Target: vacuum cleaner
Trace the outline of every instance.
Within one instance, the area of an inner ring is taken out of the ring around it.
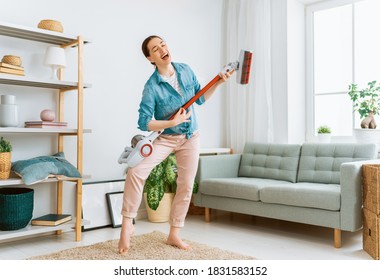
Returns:
[[[242,50],[240,52],[239,59],[226,65],[218,75],[213,79],[203,88],[187,102],[180,108],[186,109],[188,108],[219,80],[222,79],[222,75],[234,70],[236,73],[236,82],[243,85],[248,84],[250,75],[252,56],[252,51]],[[148,157],[152,154],[153,150],[153,141],[164,131],[156,131],[147,136],[138,134],[133,137],[131,141],[131,147],[127,146],[122,153],[118,159],[118,163],[121,164],[125,163],[129,167],[134,167],[140,163],[144,159]],[[176,113],[169,118],[169,120],[173,119]]]

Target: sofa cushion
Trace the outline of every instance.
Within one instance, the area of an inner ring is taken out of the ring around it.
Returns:
[[[302,146],[297,182],[307,182],[331,184],[340,184],[340,168],[342,163],[355,161],[372,159],[376,157],[376,144],[360,144],[342,143],[336,144],[332,143],[330,144],[317,144],[307,143]]]
[[[260,200],[265,203],[280,204],[301,207],[305,207],[322,209],[336,211],[340,210],[340,186],[335,184],[298,183],[294,183],[296,184],[272,185],[264,186],[260,191]]]
[[[273,179],[282,180],[292,182],[296,182],[300,151],[300,145],[292,144],[275,144],[253,143],[248,142],[245,146],[242,156],[239,172],[239,176],[244,177],[249,177]]]
[[[259,190],[264,186],[270,184],[284,184],[282,185],[292,184],[286,181],[271,180],[267,179],[255,178],[239,177],[241,178],[219,178],[205,179],[200,183],[198,192],[207,195],[218,196],[258,201],[260,200],[259,194]]]

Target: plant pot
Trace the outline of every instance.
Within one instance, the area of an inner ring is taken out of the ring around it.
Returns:
[[[321,143],[330,143],[331,141],[331,134],[329,133],[319,133],[318,136],[318,142]]]
[[[147,211],[148,217],[148,221],[158,223],[162,222],[166,222],[170,220],[169,219],[171,209],[171,205],[173,201],[175,193],[164,193],[164,195],[158,206],[157,210],[153,210],[148,206],[147,201],[146,193],[144,193],[144,199]]]
[[[11,169],[11,152],[3,152],[1,153],[0,154],[0,180],[5,180],[9,178]]]
[[[363,128],[359,129],[354,129],[353,134],[357,143],[374,143],[378,145],[380,140],[380,130],[376,129],[368,129]]]

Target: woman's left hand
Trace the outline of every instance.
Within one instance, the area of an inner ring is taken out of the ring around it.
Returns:
[[[221,76],[220,83],[227,81],[234,72],[235,70],[233,69],[232,71],[220,72],[219,74],[220,78]]]
[[[207,91],[206,92],[203,96],[204,96],[205,100],[208,100],[214,92],[219,85],[220,85],[229,79],[232,74],[233,74],[235,70],[234,69],[231,71],[223,71],[219,73],[219,75],[220,79]]]

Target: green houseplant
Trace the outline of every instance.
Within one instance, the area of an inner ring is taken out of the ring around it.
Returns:
[[[320,134],[330,134],[331,132],[331,131],[330,127],[326,126],[327,125],[323,125],[319,127],[318,126],[317,133]]]
[[[318,138],[319,142],[323,143],[327,143],[331,142],[331,128],[326,125],[322,125],[317,128]]]
[[[10,175],[11,165],[11,156],[12,146],[10,142],[2,137],[0,139],[0,178],[1,180],[6,179],[8,179]]]
[[[150,174],[145,183],[144,190],[147,196],[147,202],[150,208],[156,210],[165,193],[175,193],[177,185],[176,184],[176,176],[177,178],[176,169],[176,159],[173,153],[163,161],[152,170]]]
[[[173,198],[176,191],[177,186],[176,182],[177,176],[177,167],[176,158],[174,154],[170,154],[167,158],[154,168],[151,172],[145,183],[144,190],[144,195],[146,202],[150,209],[148,209],[148,219],[150,213],[160,210],[158,208],[163,206],[167,208],[167,218],[170,211],[170,206]],[[162,205],[166,194],[172,198],[165,200],[169,205]],[[193,193],[196,193],[198,186],[196,182],[194,182]],[[167,219],[166,218],[162,218],[161,222]],[[154,219],[149,219],[152,221]]]
[[[377,125],[374,116],[380,114],[380,86],[375,79],[374,81],[368,83],[366,88],[359,90],[357,84],[353,84],[349,85],[349,90],[348,94],[353,102],[353,109],[359,113],[361,120],[362,118],[361,127],[364,128],[375,129]]]

